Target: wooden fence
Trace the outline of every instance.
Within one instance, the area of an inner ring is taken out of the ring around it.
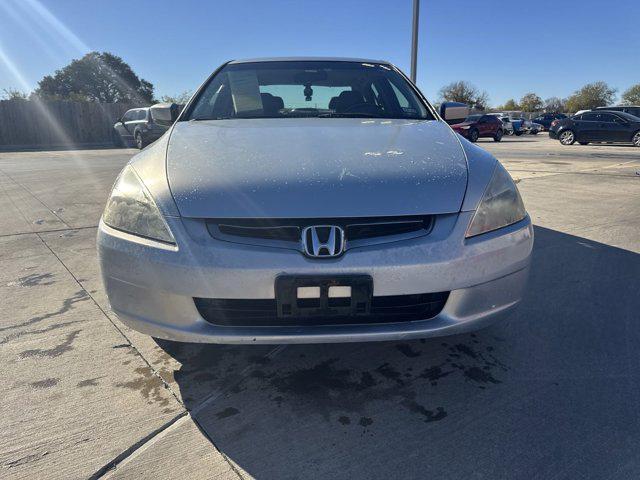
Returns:
[[[14,100],[0,101],[0,149],[67,147],[111,145],[113,138],[113,126],[126,110],[135,106],[127,104],[102,104],[91,102]]]

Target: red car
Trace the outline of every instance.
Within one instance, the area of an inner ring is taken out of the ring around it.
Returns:
[[[503,125],[500,119],[493,115],[474,114],[467,117],[464,122],[452,125],[451,126],[455,131],[472,142],[476,142],[481,137],[491,137],[497,142],[501,141],[504,134]]]

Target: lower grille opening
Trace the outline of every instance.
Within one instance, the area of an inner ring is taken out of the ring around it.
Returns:
[[[389,296],[373,296],[370,315],[346,316],[309,317],[301,318],[289,317],[281,318],[277,317],[277,305],[275,299],[226,299],[194,298],[195,304],[202,318],[212,324],[220,326],[254,327],[261,326],[312,326],[335,325],[376,324],[404,322],[429,319],[434,317],[441,312],[449,296],[449,292]]]

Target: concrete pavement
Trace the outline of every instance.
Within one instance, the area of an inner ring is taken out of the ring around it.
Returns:
[[[95,253],[95,228],[114,177],[135,150],[0,153],[0,358],[5,366],[0,424],[0,475],[4,478],[85,478],[101,476],[123,478],[466,478],[638,478],[640,474],[640,359],[638,355],[640,296],[640,150],[623,146],[597,145],[564,147],[541,135],[478,143],[500,158],[517,181],[537,229],[530,293],[519,311],[510,320],[473,334],[419,341],[360,344],[279,346],[228,346],[175,344],[155,340],[127,329],[111,314],[99,281]]]

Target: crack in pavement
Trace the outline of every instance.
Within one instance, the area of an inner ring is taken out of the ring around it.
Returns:
[[[89,478],[89,480],[98,479],[113,470],[124,460],[129,457],[143,446],[173,425],[182,418],[187,416],[188,412],[184,410],[167,422],[133,444],[122,452],[109,462],[101,467],[93,474]]]

